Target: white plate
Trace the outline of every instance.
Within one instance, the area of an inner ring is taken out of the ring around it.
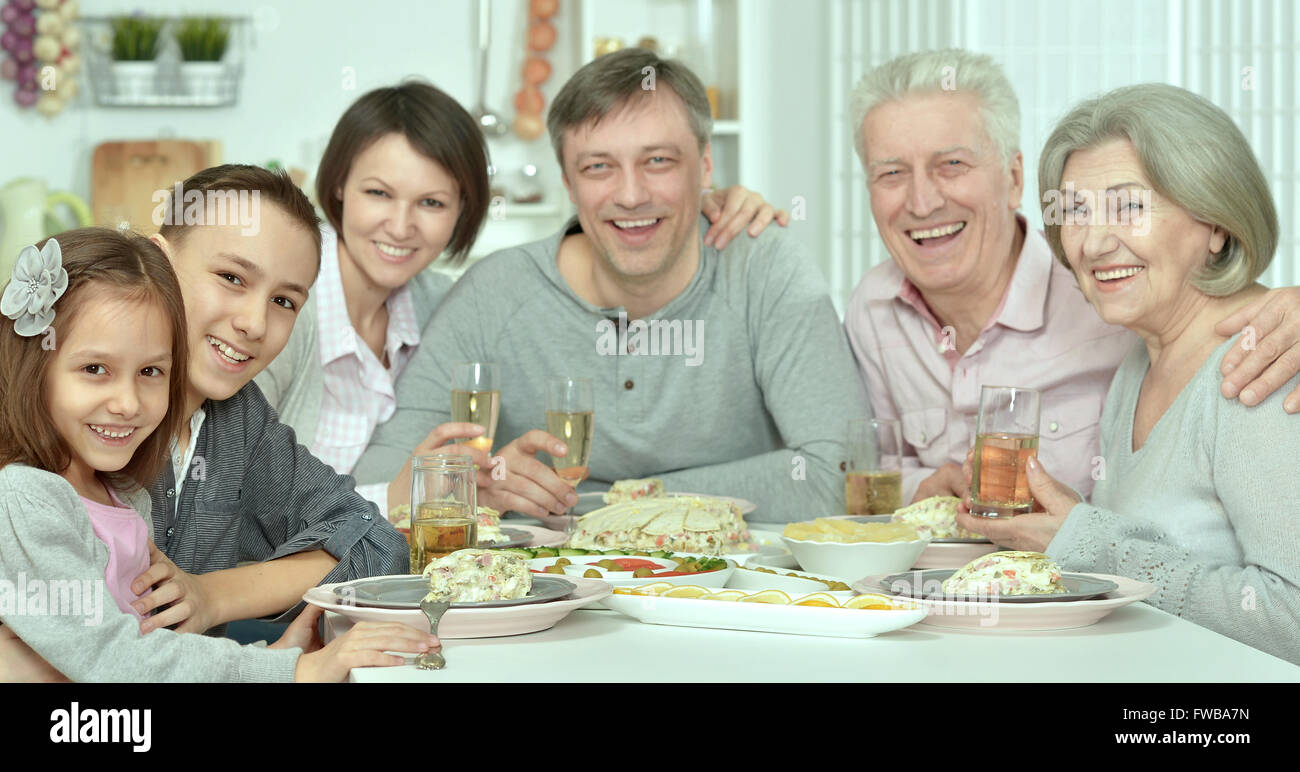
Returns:
[[[965,543],[941,542],[937,543],[932,541],[916,560],[912,567],[916,569],[949,568],[958,568],[982,556],[1002,549],[989,542]]]
[[[904,628],[921,621],[927,615],[924,608],[888,611],[797,606],[628,595],[609,595],[602,604],[645,623],[678,626],[848,638],[866,638]]]
[[[520,524],[516,521],[509,521],[501,527],[527,532],[532,535],[532,539],[526,544],[521,546],[536,547],[558,546],[568,540],[564,532],[533,525],[526,525]]]
[[[1085,574],[1098,579],[1112,581],[1120,586],[1102,599],[1059,602],[1015,603],[906,599],[928,609],[929,614],[923,623],[928,626],[987,632],[1000,631],[1025,631],[1071,629],[1094,624],[1116,609],[1143,600],[1155,592],[1154,585],[1118,576],[1098,574]],[[858,592],[881,592],[878,581],[884,578],[883,574],[864,578],[851,585]]]
[[[438,635],[444,639],[493,637],[528,633],[549,629],[572,611],[598,602],[610,594],[613,589],[607,582],[577,577],[561,577],[574,584],[574,591],[565,599],[533,604],[493,608],[449,609],[440,621]],[[395,610],[371,608],[340,604],[333,590],[340,582],[312,588],[304,594],[303,600],[320,608],[338,613],[353,621],[398,622],[428,632],[428,621],[420,610]]]

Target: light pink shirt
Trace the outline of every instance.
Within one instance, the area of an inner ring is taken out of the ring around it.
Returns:
[[[394,383],[421,339],[409,289],[402,286],[386,300],[389,317],[385,349],[390,366],[386,368],[353,327],[348,314],[338,262],[337,236],[331,229],[323,229],[321,272],[313,289],[317,305],[318,339],[324,386],[317,431],[311,452],[341,474],[349,474],[367,446],[376,427],[389,419],[395,410]]]
[[[868,270],[846,308],[845,327],[877,417],[901,420],[904,445],[903,501],[911,501],[920,482],[946,462],[961,464],[974,441],[974,427],[982,385],[1024,386],[1042,391],[1039,456],[1048,472],[1088,497],[1094,484],[1094,470],[1101,470],[1099,426],[1101,412],[1113,374],[1136,340],[1134,333],[1103,322],[1079,290],[1071,272],[1053,258],[1042,232],[1027,232],[1011,284],[988,324],[964,354],[944,345],[944,331],[919,292],[893,260]]]
[[[138,512],[122,503],[114,491],[109,490],[114,506],[109,506],[81,497],[90,517],[94,533],[108,547],[109,555],[105,576],[107,590],[122,611],[143,618],[130,604],[140,597],[130,590],[131,582],[149,569],[148,531],[145,521]]]

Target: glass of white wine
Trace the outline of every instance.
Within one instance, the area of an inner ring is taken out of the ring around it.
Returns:
[[[546,418],[547,432],[565,443],[568,453],[561,456],[552,456],[555,473],[566,483],[575,487],[588,476],[590,455],[594,432],[594,405],[591,379],[562,377],[547,379]],[[573,534],[574,517],[567,512],[566,533]]]
[[[464,443],[490,454],[499,416],[501,396],[499,388],[499,366],[493,363],[470,362],[454,364],[451,397],[451,421],[474,423],[484,427],[485,433]]]
[[[901,506],[901,429],[898,421],[886,419],[861,418],[848,420],[846,447],[848,455],[845,478],[845,515],[868,515],[891,514]]]
[[[419,456],[413,461],[412,478],[412,513],[410,533],[410,574],[420,574],[431,561],[460,549],[473,548],[477,545],[476,531],[477,519],[475,466],[468,455],[442,453]]]

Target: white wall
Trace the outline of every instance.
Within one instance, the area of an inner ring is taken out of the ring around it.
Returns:
[[[336,120],[351,102],[367,90],[416,74],[428,79],[471,109],[476,101],[477,46],[475,5],[468,0],[283,0],[273,3],[251,0],[177,4],[160,0],[82,0],[82,16],[109,16],[140,9],[147,13],[173,14],[179,11],[252,17],[252,46],[247,52],[240,101],[230,108],[112,108],[95,106],[84,88],[75,105],[51,120],[11,105],[8,82],[0,109],[0,134],[6,145],[0,156],[0,184],[19,176],[36,176],[55,187],[89,197],[91,153],[100,141],[169,137],[222,140],[225,162],[265,163],[273,158],[313,173]],[[488,96],[489,107],[511,117],[523,56],[525,0],[496,0]],[[493,160],[509,175],[527,161],[535,162],[554,186],[559,176],[546,137],[526,145],[512,136],[492,144]],[[562,7],[559,41],[551,57],[556,73],[543,89],[549,99],[572,70],[574,39],[569,27],[574,9]],[[514,229],[495,223],[486,241],[516,242],[533,236],[528,222]],[[345,68],[354,68],[355,88],[345,88]]]

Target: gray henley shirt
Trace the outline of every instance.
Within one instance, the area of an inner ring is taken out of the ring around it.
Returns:
[[[844,483],[840,468],[846,419],[870,415],[870,408],[839,320],[811,257],[787,234],[771,228],[756,238],[739,237],[721,252],[700,243],[700,266],[686,290],[640,324],[626,321],[624,308],[598,308],[577,296],[559,273],[557,255],[563,237],[580,229],[575,217],[560,232],[543,240],[498,252],[477,263],[457,282],[429,322],[419,348],[396,384],[397,412],[377,430],[353,472],[360,483],[389,481],[433,427],[450,419],[450,375],[456,362],[491,361],[501,367],[502,405],[495,446],[500,447],[532,429],[544,427],[546,377],[562,375],[594,380],[595,431],[589,478],[579,491],[604,489],[619,478],[662,477],[669,490],[742,497],[759,504],[751,520],[775,522],[794,521],[843,512]],[[701,217],[700,234],[709,226]]]

